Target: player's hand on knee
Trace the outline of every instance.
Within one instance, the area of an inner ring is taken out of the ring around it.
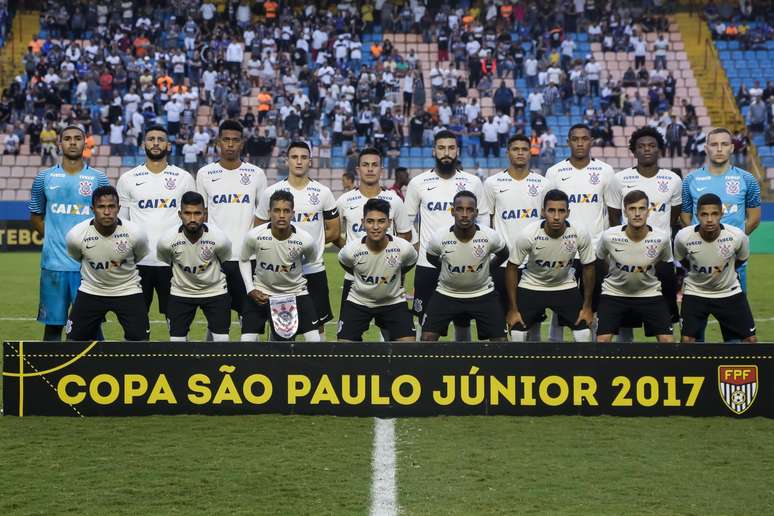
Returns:
[[[590,328],[592,326],[593,318],[593,310],[589,307],[583,307],[580,311],[577,319],[575,322],[575,326],[579,325],[582,321],[586,323]]]
[[[506,315],[506,322],[509,329],[521,329],[525,327],[525,324],[519,311],[517,310],[509,309]]]
[[[254,288],[248,295],[252,300],[258,304],[264,304],[268,303],[269,299],[268,295]]]

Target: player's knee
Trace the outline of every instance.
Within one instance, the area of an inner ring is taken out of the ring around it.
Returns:
[[[227,342],[229,341],[229,337],[228,333],[212,333],[212,337],[213,341],[218,342]]]
[[[575,342],[591,342],[592,335],[591,330],[587,328],[588,329],[576,330],[572,331],[573,338]]]
[[[259,334],[255,333],[242,333],[240,337],[240,341],[243,342],[258,342],[259,340]],[[214,333],[213,335],[213,340],[214,338]]]
[[[525,342],[527,335],[527,331],[512,330],[511,329],[510,334],[511,341],[516,342]]]
[[[187,340],[187,336],[170,336],[169,338],[170,342],[186,342]]]
[[[322,341],[322,336],[321,332],[313,330],[312,331],[306,332],[303,335],[305,341],[308,342],[318,342]]]

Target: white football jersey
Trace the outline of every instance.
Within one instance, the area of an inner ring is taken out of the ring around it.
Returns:
[[[337,201],[337,206],[341,219],[342,229],[345,230],[347,243],[357,241],[366,236],[366,232],[362,225],[364,204],[369,200],[358,188],[341,195]],[[382,190],[375,198],[387,201],[390,205],[390,218],[392,222],[387,232],[392,235],[411,232],[412,226],[408,218],[403,201],[393,190]],[[345,273],[345,279],[352,280],[352,275]]]
[[[178,226],[180,222],[178,212],[183,194],[189,191],[196,191],[196,184],[192,176],[187,171],[170,164],[161,173],[151,173],[144,164],[125,172],[119,179],[116,187],[119,195],[121,220],[130,220],[143,228],[147,234],[150,253],[137,265],[160,266],[167,265],[158,258],[156,253],[157,243],[161,235],[170,229]]]
[[[506,248],[505,243],[496,231],[486,226],[479,226],[474,236],[470,241],[464,242],[459,240],[454,233],[452,228],[447,227],[445,231],[436,231],[432,236],[428,244],[427,253],[439,257],[441,261],[441,270],[436,291],[447,296],[461,298],[469,298],[481,296],[494,290],[490,269],[491,254],[499,252]]]
[[[623,199],[628,192],[635,190],[641,190],[649,197],[650,209],[647,221],[649,225],[671,235],[671,211],[673,206],[682,206],[682,179],[675,173],[667,169],[660,169],[656,175],[650,178],[646,178],[639,173],[636,168],[629,168],[616,173],[607,190],[606,201],[608,207],[622,210],[622,224],[626,224],[626,215],[623,204]]]
[[[519,181],[513,178],[507,170],[489,177],[484,183],[484,190],[493,218],[493,227],[510,248],[521,234],[524,229],[541,218],[543,198],[550,187],[547,179],[539,174],[529,173],[525,179]]]
[[[90,295],[116,297],[142,293],[139,273],[135,265],[149,253],[147,237],[143,229],[138,225],[130,221],[118,220],[118,224],[112,235],[105,237],[94,228],[93,218],[80,222],[68,232],[66,238],[68,253],[73,259],[81,262],[81,282],[79,290]]]
[[[558,189],[568,194],[570,212],[569,221],[575,226],[588,232],[595,247],[602,233],[608,226],[606,207],[606,191],[615,174],[611,166],[604,162],[592,158],[587,167],[583,169],[576,169],[568,160],[564,160],[554,165],[547,170],[546,177],[549,181],[551,189]]]
[[[387,306],[406,301],[405,292],[402,283],[402,270],[407,269],[415,265],[417,261],[417,254],[412,244],[401,238],[388,236],[390,242],[385,249],[380,252],[376,253],[369,249],[366,243],[366,237],[356,240],[349,241],[345,247],[339,251],[338,258],[342,265],[352,269],[354,273],[353,285],[346,299],[356,304],[372,308]]]
[[[450,179],[442,178],[432,169],[413,178],[408,185],[405,200],[406,211],[410,221],[417,222],[418,216],[419,250],[418,266],[434,268],[426,259],[426,252],[428,244],[432,235],[440,231],[447,231],[454,223],[452,213],[454,195],[460,191],[466,190],[470,191],[476,195],[479,213],[478,222],[480,226],[488,226],[490,211],[481,180],[474,175],[458,170]]]
[[[331,191],[328,187],[314,180],[310,180],[302,189],[298,190],[291,186],[287,180],[278,182],[261,192],[260,201],[254,215],[260,219],[266,221],[270,220],[269,209],[269,200],[274,191],[283,190],[292,193],[294,198],[294,226],[308,233],[315,241],[317,252],[316,256],[304,264],[303,273],[308,274],[324,271],[323,255],[325,247],[325,220],[334,219],[339,216],[335,200]]]
[[[291,234],[286,240],[279,240],[274,237],[271,231],[271,223],[267,223],[250,230],[244,239],[239,260],[246,261],[255,256],[256,266],[253,278],[253,287],[269,295],[283,295],[288,294],[307,295],[307,281],[303,274],[303,263],[315,259],[317,255],[317,249],[316,240],[305,231],[293,225]]]
[[[742,292],[735,268],[735,261],[745,261],[749,259],[749,237],[741,230],[731,225],[721,225],[721,232],[717,239],[712,242],[706,242],[699,233],[699,225],[682,228],[676,235],[674,243],[674,256],[678,261],[687,260],[689,265],[684,282],[684,294],[709,298],[720,298],[732,296]]]
[[[596,261],[595,250],[587,233],[568,223],[563,235],[558,238],[551,238],[544,230],[546,220],[539,220],[525,228],[512,247],[509,261],[519,266],[527,259],[526,267],[521,271],[519,287],[532,290],[566,290],[577,286],[573,266],[573,260],[577,253],[583,266]]]
[[[254,214],[261,191],[265,191],[267,183],[265,173],[261,168],[243,161],[238,168],[232,170],[223,168],[218,161],[207,165],[198,170],[196,179],[197,189],[204,198],[208,209],[208,219],[225,232],[232,244],[232,255],[230,261],[238,260],[243,241],[248,231],[253,227]]]
[[[667,233],[652,228],[646,237],[638,242],[631,241],[626,233],[625,226],[616,226],[604,231],[596,249],[598,259],[607,261],[609,270],[602,284],[602,294],[621,297],[653,297],[661,295],[661,284],[656,275],[655,265],[660,262],[668,262],[672,260],[672,253],[670,237]]]
[[[203,298],[221,295],[227,293],[225,276],[221,269],[221,263],[230,260],[232,254],[231,243],[225,233],[213,224],[207,223],[202,226],[203,232],[199,239],[192,243],[186,235],[182,225],[169,230],[162,235],[157,244],[157,255],[162,262],[172,266],[171,294],[179,297]]]

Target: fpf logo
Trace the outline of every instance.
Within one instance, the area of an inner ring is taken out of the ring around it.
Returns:
[[[736,414],[741,414],[747,411],[751,407],[755,400],[757,395],[759,383],[758,378],[758,368],[754,365],[749,365],[725,366],[721,365],[718,369],[718,385],[721,398],[727,407]]]

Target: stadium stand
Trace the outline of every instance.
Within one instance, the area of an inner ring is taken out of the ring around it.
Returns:
[[[91,164],[104,170],[112,180],[144,159],[138,146],[144,126],[158,121],[169,126],[176,135],[172,161],[193,171],[216,156],[213,141],[218,122],[239,117],[247,128],[246,158],[265,168],[270,183],[285,173],[282,153],[293,136],[311,140],[318,163],[317,176],[339,194],[341,173],[352,166],[353,150],[370,143],[383,149],[391,172],[400,164],[414,173],[432,166],[431,135],[444,127],[461,135],[463,167],[483,177],[507,165],[503,152],[491,152],[485,137],[521,131],[535,138],[533,167],[542,170],[569,154],[564,140],[569,126],[584,121],[594,128],[594,154],[619,169],[631,165],[627,139],[638,126],[652,123],[675,145],[662,165],[687,171],[702,160],[700,135],[712,124],[675,19],[649,3],[599,4],[535,2],[457,2],[454,6],[428,7],[418,0],[368,3],[260,3],[219,0],[162,1],[151,4],[103,1],[70,3],[49,0],[42,2],[38,29],[15,37],[30,41],[17,51],[15,77],[4,87],[0,111],[1,124],[0,199],[27,200],[32,179],[49,158],[42,134],[74,122],[83,124],[92,135]]]

